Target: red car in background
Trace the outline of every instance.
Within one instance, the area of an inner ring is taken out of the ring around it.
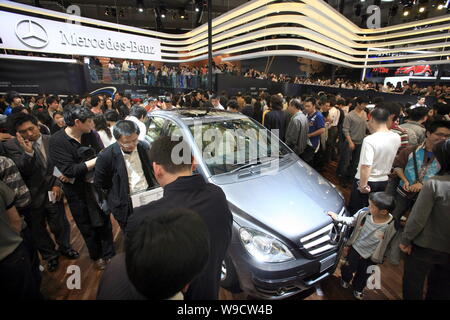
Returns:
[[[407,75],[411,76],[418,75],[430,76],[433,73],[431,69],[430,65],[415,65],[417,66],[402,67],[397,69],[395,73],[397,75]]]

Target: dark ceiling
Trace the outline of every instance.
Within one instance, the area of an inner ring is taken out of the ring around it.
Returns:
[[[206,8],[203,0],[82,0],[69,1],[65,0],[54,1],[36,0],[19,0],[18,2],[58,11],[65,12],[69,5],[78,5],[81,9],[81,16],[127,25],[154,30],[173,32],[183,32],[207,22]],[[367,18],[366,11],[369,5],[377,4],[381,9],[381,27],[448,14],[450,9],[442,6],[449,5],[450,0],[337,0],[327,0],[326,2],[344,15],[360,27],[368,27],[364,24]],[[212,6],[213,18],[249,1],[241,0],[212,0]],[[420,7],[426,8],[423,12],[419,12]],[[404,11],[408,11],[408,16],[404,15]],[[165,17],[160,16],[165,13]]]

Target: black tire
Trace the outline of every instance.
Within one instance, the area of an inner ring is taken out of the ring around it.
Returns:
[[[239,293],[243,291],[240,287],[238,277],[233,263],[231,260],[230,256],[227,254],[223,262],[225,264],[226,272],[225,278],[222,279],[222,274],[221,272],[221,277],[220,286],[229,291],[232,293]]]

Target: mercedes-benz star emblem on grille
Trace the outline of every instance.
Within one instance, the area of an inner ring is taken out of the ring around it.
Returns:
[[[36,22],[29,19],[19,21],[16,25],[15,30],[16,35],[21,42],[30,47],[35,48],[42,48],[46,46],[49,42],[48,35],[46,31],[43,26]]]
[[[338,244],[340,239],[340,231],[336,225],[333,225],[333,228],[331,229],[329,235],[330,239],[329,243],[334,245]]]

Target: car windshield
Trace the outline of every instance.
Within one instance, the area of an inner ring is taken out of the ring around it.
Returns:
[[[258,165],[279,159],[290,153],[290,150],[283,144],[279,140],[276,136],[270,133],[267,129],[250,119],[232,119],[210,122],[202,122],[189,125],[189,128],[199,149],[201,150],[204,161],[212,175],[234,172],[254,165]]]

